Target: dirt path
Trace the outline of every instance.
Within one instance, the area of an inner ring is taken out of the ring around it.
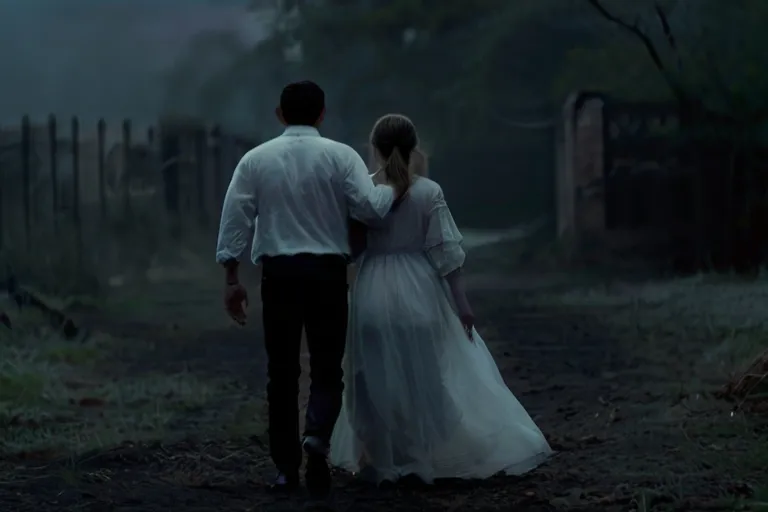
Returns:
[[[674,345],[665,353],[651,353],[611,338],[595,316],[554,308],[526,308],[520,297],[536,286],[536,280],[478,276],[472,279],[472,297],[482,330],[509,386],[545,432],[558,454],[541,468],[523,478],[495,478],[485,482],[448,483],[429,489],[375,489],[352,480],[349,475],[337,475],[337,510],[459,511],[630,510],[733,510],[733,502],[766,476],[763,467],[736,472],[731,464],[753,447],[732,429],[709,428],[728,417],[728,407],[682,391],[676,383],[689,364]],[[208,437],[189,434],[182,441],[124,446],[78,459],[52,463],[40,468],[20,467],[16,481],[2,483],[2,510],[152,511],[299,510],[302,502],[277,500],[265,493],[264,483],[272,472],[261,437]],[[261,395],[264,384],[264,358],[257,315],[246,330],[211,321],[209,329],[185,329],[185,315],[199,316],[200,311],[213,309],[219,298],[214,293],[197,308],[179,308],[164,315],[163,331],[156,321],[137,321],[119,328],[135,336],[155,336],[153,348],[126,351],[123,372],[185,370],[205,376],[226,376],[242,384],[250,395]],[[754,426],[745,424],[744,428],[754,433]]]

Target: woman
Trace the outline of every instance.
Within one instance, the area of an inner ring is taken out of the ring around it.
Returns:
[[[517,475],[531,470],[552,453],[546,439],[505,384],[490,353],[473,326],[473,315],[462,285],[461,270],[465,258],[460,235],[438,184],[426,177],[416,164],[423,161],[414,124],[404,116],[391,114],[378,119],[371,134],[372,149],[380,168],[373,178],[394,184],[409,183],[408,191],[386,220],[370,229],[352,292],[346,357],[344,406],[331,442],[331,463],[378,483],[415,475],[428,484],[439,478],[485,478],[501,471]]]

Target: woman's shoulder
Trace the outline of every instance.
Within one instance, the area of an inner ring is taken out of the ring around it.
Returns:
[[[442,196],[442,189],[438,183],[431,179],[426,177],[418,177],[413,183],[411,187],[411,191],[413,194],[421,199],[430,201]]]
[[[412,190],[416,190],[423,193],[427,193],[431,194],[438,193],[442,193],[442,189],[438,183],[431,179],[426,177],[421,176],[416,178],[411,186]]]

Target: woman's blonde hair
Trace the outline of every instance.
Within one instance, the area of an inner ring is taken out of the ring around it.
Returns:
[[[399,114],[387,114],[376,121],[370,135],[371,154],[372,160],[380,165],[380,170],[376,177],[377,181],[385,181],[402,190],[407,190],[415,176],[426,176],[427,170],[427,158],[424,152],[419,148],[419,138],[413,122],[406,116]]]

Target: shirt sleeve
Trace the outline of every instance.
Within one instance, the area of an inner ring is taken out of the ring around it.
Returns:
[[[462,267],[466,258],[462,245],[463,238],[455,222],[444,198],[443,191],[439,187],[430,205],[427,233],[424,249],[432,265],[442,277]]]
[[[368,222],[382,219],[389,213],[394,201],[394,190],[389,185],[375,185],[362,158],[351,148],[347,146],[342,161],[342,179],[341,184],[348,206],[351,217],[362,222]]]
[[[254,182],[252,157],[246,155],[240,161],[235,169],[223,203],[216,253],[216,262],[221,263],[232,259],[239,260],[248,247],[253,231],[258,210],[256,188]]]
[[[260,265],[259,258],[258,230],[259,217],[256,215],[253,222],[252,230],[253,234],[251,244],[251,261],[256,265]]]

